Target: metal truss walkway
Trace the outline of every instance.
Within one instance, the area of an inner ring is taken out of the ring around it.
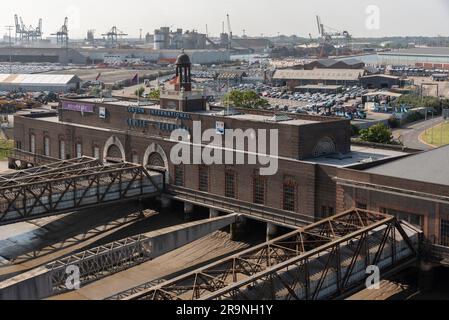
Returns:
[[[128,291],[129,295],[119,296],[124,300],[243,300],[283,299],[290,300],[313,300],[337,298],[354,289],[364,285],[367,277],[367,269],[370,265],[379,267],[381,276],[415,262],[417,258],[417,248],[421,239],[421,232],[391,216],[360,210],[351,210],[298,230],[276,239],[171,280],[150,287],[144,285]]]
[[[164,187],[163,176],[159,173],[149,172],[141,166],[128,163],[106,165],[93,158],[84,157],[79,159],[50,163],[45,165],[5,175],[0,175],[0,225],[15,223],[77,210],[94,206],[138,198],[153,196],[161,193]]]

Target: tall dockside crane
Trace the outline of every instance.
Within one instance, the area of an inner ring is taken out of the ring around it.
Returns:
[[[232,46],[233,34],[231,25],[230,16],[228,13],[227,15],[228,30],[229,34],[229,40],[228,49],[231,50],[232,48]]]
[[[69,40],[68,23],[68,17],[65,17],[64,23],[63,25],[57,33],[51,35],[55,35],[57,38],[57,44],[60,44],[68,48],[69,44]]]
[[[335,46],[340,46],[343,41],[344,46],[348,46],[352,39],[352,37],[348,31],[339,31],[333,28],[326,26],[322,23],[321,18],[317,15],[316,17],[319,34],[321,41],[321,49],[320,58],[324,56],[325,54],[326,47]]]
[[[14,17],[15,23],[15,32],[16,30],[15,40],[16,42],[20,39],[21,42],[37,42],[37,41],[42,39],[43,32],[42,23],[42,19],[39,19],[38,25],[35,29],[33,26],[26,27],[23,21],[23,19],[16,14]]]
[[[113,26],[110,31],[105,34],[102,34],[103,37],[107,37],[107,41],[111,47],[117,47],[119,37],[125,36],[129,35],[121,31],[115,26]]]

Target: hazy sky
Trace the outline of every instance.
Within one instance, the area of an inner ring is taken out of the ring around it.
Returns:
[[[22,15],[25,25],[36,25],[39,17],[44,19],[44,36],[48,36],[62,26],[65,15],[70,17],[69,28],[72,37],[85,37],[87,29],[96,29],[96,36],[105,32],[114,25],[133,36],[138,36],[140,27],[146,32],[152,33],[155,28],[161,26],[173,26],[205,32],[205,27],[208,23],[210,33],[214,35],[220,33],[222,23],[226,18],[226,13],[230,14],[234,34],[242,34],[244,28],[248,35],[257,35],[296,34],[307,37],[310,32],[317,37],[317,29],[315,15],[320,15],[325,25],[341,30],[347,30],[355,36],[420,35],[430,36],[449,35],[449,0],[296,0],[130,0],[126,1],[104,0],[69,0],[65,1],[47,0],[20,0],[12,1],[4,1],[0,17],[5,26],[14,24],[14,14]]]

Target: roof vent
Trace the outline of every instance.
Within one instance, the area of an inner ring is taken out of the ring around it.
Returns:
[[[278,114],[276,115],[270,119],[268,120],[271,122],[280,122],[289,121],[293,120],[293,119],[286,115],[282,114]]]
[[[218,113],[217,115],[224,116],[230,116],[241,115],[241,113],[236,110],[232,108],[228,108],[230,109],[226,109]]]

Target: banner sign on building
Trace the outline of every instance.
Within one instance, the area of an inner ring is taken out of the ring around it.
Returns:
[[[106,119],[106,108],[104,107],[100,107],[99,110],[99,117],[102,119]]]
[[[225,133],[225,123],[220,121],[217,121],[216,124],[216,130],[217,134],[224,135]]]
[[[87,113],[93,113],[94,111],[94,106],[89,104],[78,103],[70,102],[63,102],[62,109],[65,110],[78,112]]]

